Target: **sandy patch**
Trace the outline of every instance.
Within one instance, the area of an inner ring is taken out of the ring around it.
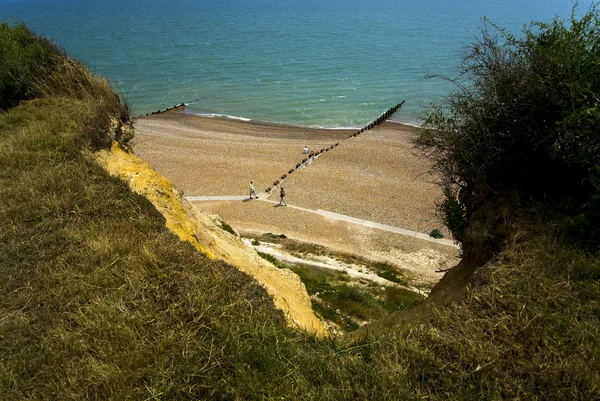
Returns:
[[[242,195],[247,193],[248,181],[253,180],[258,192],[273,186],[273,182],[293,168],[306,157],[302,152],[304,146],[315,149],[331,145],[349,136],[350,131],[307,129],[193,116],[177,113],[165,113],[159,115],[141,118],[135,122],[136,135],[133,142],[135,153],[145,160],[157,171],[170,178],[176,186],[187,195],[196,196],[225,195]]]
[[[284,234],[289,238],[302,242],[319,244],[335,251],[363,257],[374,261],[387,262],[397,266],[409,272],[411,283],[418,286],[431,287],[440,280],[444,273],[439,272],[457,263],[458,250],[450,247],[368,227],[331,219],[318,215],[291,208],[277,207],[269,203],[257,201],[214,201],[210,202],[191,202],[206,213],[216,214],[243,234],[262,234],[267,233]]]

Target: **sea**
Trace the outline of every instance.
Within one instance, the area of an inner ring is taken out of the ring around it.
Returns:
[[[36,32],[52,39],[71,55],[87,64],[91,71],[106,77],[134,108],[134,115],[143,115],[185,103],[187,111],[196,114],[312,127],[339,128],[362,127],[391,107],[403,101],[405,105],[393,115],[392,120],[419,125],[428,106],[446,96],[454,89],[452,84],[440,76],[456,77],[460,60],[466,48],[480,37],[486,19],[516,35],[532,21],[548,22],[557,17],[568,20],[575,4],[568,0],[216,0],[0,0],[0,20],[25,22]],[[590,8],[592,0],[578,2],[575,13],[579,16]]]

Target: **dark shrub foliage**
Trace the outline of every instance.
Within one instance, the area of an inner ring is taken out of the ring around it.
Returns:
[[[0,110],[5,110],[16,105],[22,100],[33,99],[39,95],[37,85],[42,80],[49,76],[66,58],[66,53],[47,39],[38,36],[34,33],[23,23],[17,23],[10,25],[3,21],[0,25]]]
[[[600,125],[600,16],[596,5],[578,20],[575,9],[567,22],[555,19],[550,23],[534,22],[524,29],[522,37],[516,37],[488,22],[482,33],[482,38],[469,48],[461,64],[460,79],[453,80],[457,89],[439,104],[432,106],[426,116],[426,129],[414,142],[433,157],[435,167],[442,174],[447,200],[441,204],[455,239],[460,239],[472,215],[488,198],[510,193],[510,199],[531,203],[544,202],[555,207],[558,212],[578,217],[577,240],[586,245],[593,245],[598,238],[600,219],[600,137],[598,129]],[[487,30],[491,25],[493,34]]]
[[[122,123],[130,122],[130,108],[125,100],[122,104],[120,98],[103,78],[94,76],[85,65],[69,57],[61,48],[42,36],[37,35],[24,24],[1,22],[0,27],[0,111],[16,106],[22,101],[55,96],[83,100],[92,100],[97,112],[88,121],[78,140],[95,150],[110,147],[113,139],[120,140],[120,124],[116,126],[113,135],[109,134],[111,119],[118,119]]]
[[[225,231],[226,231],[235,236],[239,236],[238,235],[234,229],[228,224],[222,221],[219,223],[221,224],[221,228]]]
[[[437,229],[433,229],[430,233],[429,236],[436,239],[440,239],[444,237],[444,236],[440,230],[436,228]]]

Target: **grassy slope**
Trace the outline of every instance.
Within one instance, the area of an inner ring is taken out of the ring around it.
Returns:
[[[73,140],[73,133],[85,129],[85,121],[92,117],[80,101],[45,99],[2,115],[0,121],[1,193],[0,220],[2,224],[0,248],[2,316],[0,351],[2,358],[1,399],[40,398],[58,399],[76,394],[88,396],[132,394],[140,397],[149,394],[143,385],[163,387],[176,372],[188,363],[198,363],[197,375],[221,374],[222,349],[205,349],[216,338],[236,335],[231,323],[254,325],[279,320],[264,292],[247,277],[230,267],[201,257],[187,245],[179,242],[163,227],[162,218],[146,200],[133,194],[120,182],[110,178],[98,167],[85,160]]]
[[[290,399],[394,399],[427,395],[435,399],[484,397],[593,398],[599,396],[599,295],[600,261],[543,238],[516,244],[478,274],[468,297],[434,313],[422,325],[394,330],[383,336],[350,347],[329,339],[322,341],[287,330],[265,294],[251,279],[222,263],[207,260],[164,229],[161,218],[146,200],[131,193],[126,186],[83,158],[72,134],[84,129],[91,112],[80,101],[52,99],[33,102],[0,116],[0,220],[3,224],[0,239],[0,299],[0,399],[68,399],[72,398],[143,399],[160,393],[159,399],[184,399],[192,395],[203,398],[248,399],[284,397]]]
[[[56,95],[32,101],[0,115],[0,367],[0,399],[191,399],[353,399],[392,400],[425,397],[432,399],[600,399],[600,321],[600,263],[598,259],[572,250],[553,240],[548,233],[520,239],[475,275],[466,296],[434,312],[420,324],[392,329],[385,335],[348,346],[335,340],[321,340],[287,329],[263,290],[249,277],[220,262],[209,261],[165,230],[162,218],[145,199],[131,193],[124,185],[84,158],[80,150],[90,134],[103,143],[101,136],[108,128],[108,115],[119,108],[103,105],[106,98]]]

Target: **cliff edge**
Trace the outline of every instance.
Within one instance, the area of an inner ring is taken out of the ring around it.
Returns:
[[[263,286],[273,299],[276,307],[283,311],[289,325],[301,328],[322,337],[328,334],[322,323],[313,312],[310,299],[304,285],[296,274],[290,271],[279,269],[242,243],[240,239],[222,229],[219,224],[217,217],[202,213],[184,199],[167,178],[155,172],[146,162],[120,146],[117,142],[113,142],[111,149],[97,151],[91,156],[113,176],[117,176],[127,182],[131,190],[147,198],[165,218],[167,228],[182,240],[190,243],[200,252],[213,259],[221,259],[252,276]]]

